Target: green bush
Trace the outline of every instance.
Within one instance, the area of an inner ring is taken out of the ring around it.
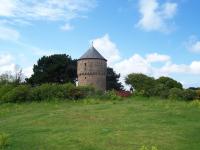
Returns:
[[[200,101],[200,90],[198,90],[196,91],[197,95],[197,99],[199,99]]]
[[[113,91],[108,91],[102,94],[102,96],[100,96],[100,99],[109,100],[120,100],[123,98],[119,96],[118,96],[116,92],[117,91],[111,90]]]
[[[42,84],[42,85],[34,87],[32,89],[30,93],[30,99],[31,101],[35,101],[50,100],[56,98],[63,99],[64,97],[64,91],[61,85],[57,84]]]
[[[188,101],[193,100],[197,98],[197,94],[195,90],[187,89],[183,91],[183,99]]]
[[[12,84],[8,84],[6,85],[1,85],[0,90],[0,103],[1,101],[3,96],[14,88],[16,87]]]
[[[95,89],[93,87],[87,86],[81,86],[77,87],[70,83],[62,85],[62,89],[64,96],[65,99],[81,99],[87,97],[93,96],[95,93]]]
[[[43,85],[32,88],[30,94],[30,99],[33,101],[35,101],[50,100],[55,99],[79,99],[84,98],[90,95],[94,94],[94,88],[86,86],[87,87],[74,87],[76,86],[70,83],[66,83],[68,84],[41,84]]]
[[[97,92],[94,87],[90,86],[78,86],[80,87],[76,87],[81,91],[82,94],[83,92],[83,96],[86,97],[90,97],[94,96]]]
[[[10,91],[5,94],[2,98],[3,102],[24,102],[29,100],[30,93],[31,87],[28,85],[20,85],[16,87]]]
[[[183,90],[179,88],[172,88],[171,90],[170,88],[169,94],[169,98],[172,99],[181,100],[183,97]]]

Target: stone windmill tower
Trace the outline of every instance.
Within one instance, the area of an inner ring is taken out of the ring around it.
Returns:
[[[77,66],[78,84],[79,85],[81,86],[90,85],[94,87],[99,90],[104,91],[106,90],[106,83],[107,65],[107,60],[95,49],[93,45],[89,48],[89,49],[83,56],[78,59]]]

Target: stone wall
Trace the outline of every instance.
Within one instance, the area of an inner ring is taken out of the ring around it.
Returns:
[[[105,60],[97,59],[84,59],[82,60],[78,60],[77,68],[78,80],[80,86],[91,85],[100,90],[106,91],[106,78],[107,64]]]

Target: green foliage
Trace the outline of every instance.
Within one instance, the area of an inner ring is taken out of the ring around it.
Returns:
[[[200,108],[200,100],[195,100],[190,103],[191,106],[195,106]]]
[[[60,86],[62,85],[54,84],[42,84],[42,85],[34,87],[32,89],[30,93],[30,98],[28,98],[32,101],[36,101],[49,100],[56,98],[63,99],[64,97],[64,89]]]
[[[125,80],[126,84],[128,84],[132,86],[136,91],[137,92],[142,95],[147,96],[151,96],[155,95],[155,91],[154,89],[156,85],[155,79],[151,77],[145,76],[147,75],[134,73],[133,74],[129,74],[127,78]]]
[[[113,68],[108,67],[107,69],[106,84],[106,89],[109,90],[122,90],[123,88],[123,86],[121,82],[119,82],[120,74],[116,74],[116,73],[113,69]]]
[[[9,142],[8,144],[8,135],[4,133],[0,133],[0,149],[4,149],[7,145],[8,147]]]
[[[102,95],[104,96],[101,97],[101,99],[112,100],[121,100],[122,98],[121,97],[117,95],[116,91],[112,90],[113,91],[108,91]]]
[[[181,100],[183,97],[183,92],[185,92],[181,89],[177,88],[173,88],[171,89],[170,89],[169,93],[169,97],[170,99]]]
[[[94,87],[90,86],[80,86],[76,87],[78,91],[81,91],[79,92],[83,94],[79,94],[81,95],[76,98],[78,99],[79,98],[92,97],[97,94],[96,93],[96,92]]]
[[[37,65],[34,65],[33,70],[33,75],[28,79],[26,79],[28,83],[35,85],[41,84],[44,83],[61,83],[74,82],[77,76],[76,73],[76,65],[77,61],[72,59],[70,56],[63,54],[56,54],[58,55],[44,56],[38,60]]]
[[[31,88],[29,85],[20,85],[16,87],[11,90],[5,94],[2,98],[3,102],[24,102],[28,100],[29,100],[29,96]]]
[[[2,97],[5,95],[14,88],[15,88],[15,85],[11,84],[8,84],[0,86],[0,103],[2,101]]]
[[[160,77],[160,78],[156,80],[153,78],[143,74],[139,74],[133,73],[134,74],[129,74],[125,81],[126,81],[126,84],[128,84],[132,86],[135,90],[135,94],[138,95],[149,96],[147,97],[154,96],[158,96],[162,98],[164,98],[179,99],[183,97],[183,89],[182,84],[171,78],[167,77]],[[186,94],[187,95],[187,91]],[[187,99],[189,98],[185,98]]]
[[[76,86],[71,83],[63,84],[54,84],[48,83],[50,84],[43,84],[39,86],[31,87],[28,85],[20,85],[16,87],[8,86],[10,87],[5,86],[1,88],[0,89],[0,93],[4,93],[1,99],[2,102],[17,102],[34,101],[38,101],[53,100],[57,99],[61,100],[68,99],[81,99],[87,97],[91,97],[96,94],[94,93],[96,92],[94,88],[92,87],[87,86],[81,87],[74,87]]]
[[[165,88],[169,89],[176,88],[183,89],[182,84],[171,78],[167,77],[161,77],[155,81],[158,82],[156,83],[163,84]]]
[[[183,91],[183,99],[189,101],[193,100],[198,97],[197,96],[197,95],[196,91],[188,89],[187,89]]]
[[[197,98],[198,99],[200,100],[200,90],[196,90]]]
[[[80,99],[92,95],[90,94],[94,94],[94,88],[90,87],[76,87],[72,84],[70,83],[66,83],[68,84],[43,84],[40,86],[34,87],[31,91],[31,100],[36,101],[48,100],[55,99]]]

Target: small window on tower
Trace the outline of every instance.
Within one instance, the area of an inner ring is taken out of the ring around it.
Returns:
[[[84,68],[86,71],[86,63],[84,63],[85,67]]]
[[[86,80],[86,77],[85,78]]]

